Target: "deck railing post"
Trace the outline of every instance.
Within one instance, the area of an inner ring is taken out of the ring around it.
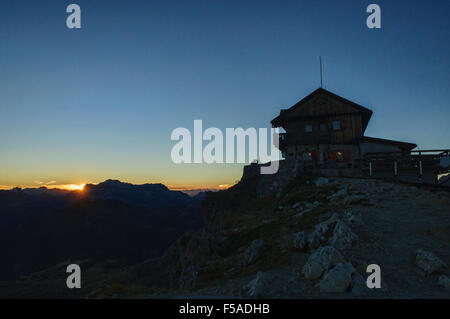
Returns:
[[[422,160],[419,160],[419,182],[422,183],[423,181],[423,171]]]
[[[394,176],[397,176],[398,174],[397,162],[398,161],[394,160]]]

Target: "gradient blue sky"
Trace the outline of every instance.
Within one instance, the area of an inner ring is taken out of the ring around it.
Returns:
[[[224,165],[172,164],[169,152],[175,143],[170,140],[170,132],[178,126],[192,129],[194,119],[202,119],[204,127],[268,127],[281,108],[289,107],[319,86],[318,57],[322,55],[324,63],[324,88],[373,110],[374,114],[366,132],[370,136],[415,142],[423,149],[450,147],[450,80],[450,1],[423,1],[301,1],[100,1],[96,0],[48,1],[1,0],[0,9],[0,185],[34,185],[51,181],[57,184],[99,182],[107,178],[115,178],[136,183],[157,182],[184,187],[211,187],[235,182],[242,175],[242,164]],[[366,27],[366,6],[371,3],[380,4],[382,11],[382,29],[373,31]],[[66,27],[66,5],[78,3],[82,10],[82,30],[71,30]]]

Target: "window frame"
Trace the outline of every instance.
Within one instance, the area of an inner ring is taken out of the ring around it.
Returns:
[[[334,131],[338,131],[342,130],[342,121],[340,120],[333,120],[332,123],[332,130]],[[335,127],[335,123],[338,123],[338,128]]]

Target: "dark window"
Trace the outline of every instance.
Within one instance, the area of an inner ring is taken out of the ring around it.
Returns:
[[[312,132],[312,125],[305,125],[305,132],[308,133]]]
[[[326,123],[321,123],[320,126],[320,131],[322,132],[326,132],[328,130],[327,125]]]
[[[341,130],[341,121],[337,120],[338,121],[333,121],[332,124],[333,130]]]

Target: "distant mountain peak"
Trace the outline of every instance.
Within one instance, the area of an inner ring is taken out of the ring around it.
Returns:
[[[129,183],[114,179],[108,179],[96,185],[90,184],[88,184],[84,187],[88,187],[90,189],[96,188],[99,189],[113,188],[130,189],[139,189],[159,191],[168,191],[169,189],[164,185],[160,183],[156,183],[136,184]]]
[[[177,191],[171,191],[164,185],[160,183],[150,183],[138,185],[133,184],[114,179],[109,179],[96,185],[92,184],[85,185],[83,195],[91,199],[116,199],[126,203],[146,207],[162,207],[181,206],[189,204],[192,200],[187,194]]]

